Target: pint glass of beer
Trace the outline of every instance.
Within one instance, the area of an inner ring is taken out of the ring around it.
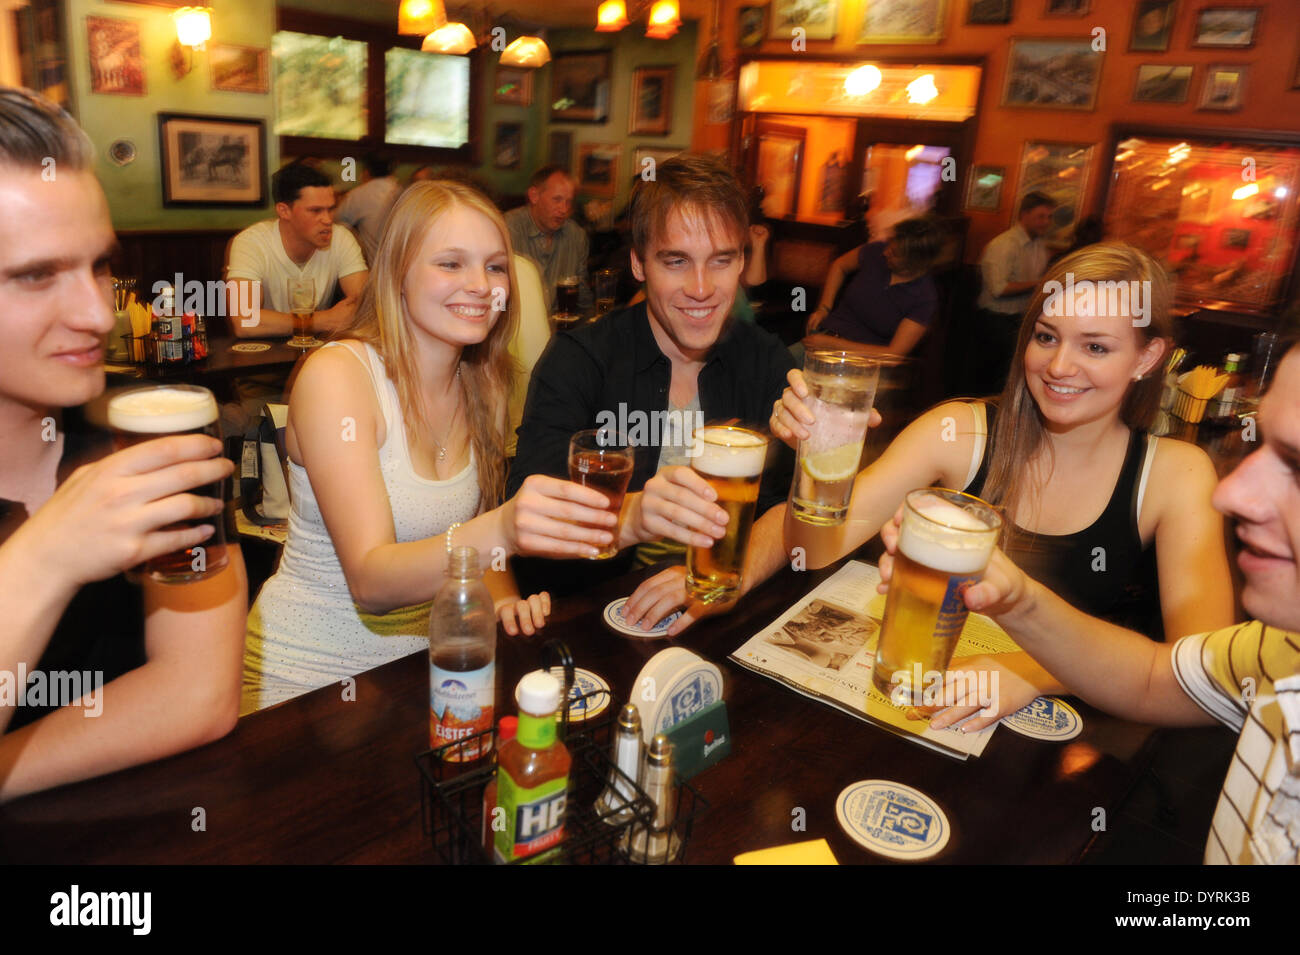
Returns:
[[[805,403],[815,418],[809,438],[800,440],[791,495],[792,514],[797,519],[815,526],[833,526],[842,524],[846,516],[861,457],[870,415],[880,375],[880,363],[874,359],[844,351],[812,350],[805,355],[804,374],[810,393]]]
[[[178,384],[131,389],[113,396],[107,407],[107,420],[114,433],[115,446],[119,450],[144,441],[175,434],[203,433],[219,438],[217,404],[211,392],[201,387]],[[172,529],[211,522],[215,528],[213,536],[196,546],[151,559],[140,569],[154,580],[165,583],[177,583],[204,579],[225,567],[228,561],[222,514],[175,525]],[[190,493],[203,497],[222,498],[222,486],[218,483],[192,489]]]
[[[288,280],[288,292],[293,323],[293,335],[288,343],[291,347],[310,348],[322,344],[313,336],[312,319],[317,302],[314,278],[294,278]]]
[[[728,518],[723,538],[713,542],[711,547],[688,546],[686,557],[688,594],[699,603],[727,602],[739,595],[745,553],[754,519],[761,478],[767,453],[768,438],[756,432],[733,426],[709,426],[695,431],[695,455],[692,460],[692,468],[709,483],[717,495],[716,503],[726,511]]]
[[[618,517],[634,466],[634,451],[619,440],[613,431],[606,429],[592,429],[578,432],[570,441],[568,464],[571,482],[595,489],[610,498],[609,511]],[[619,529],[617,524],[612,530],[615,541],[590,559],[607,559],[616,556]]]
[[[579,294],[579,278],[576,274],[558,278],[556,288],[556,302],[557,320],[566,319],[570,321],[576,321],[580,317]]]
[[[873,684],[895,703],[921,705],[923,685],[937,686],[948,665],[968,614],[961,592],[977,581],[987,565],[1001,531],[1001,518],[991,506],[976,497],[939,487],[914,490],[906,496],[899,540],[873,670]]]

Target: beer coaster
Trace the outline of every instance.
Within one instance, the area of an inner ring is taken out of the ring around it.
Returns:
[[[611,629],[627,635],[644,639],[655,639],[664,637],[670,625],[681,615],[682,611],[677,610],[661,620],[647,631],[628,625],[625,620],[623,608],[629,598],[625,597],[611,602],[604,610],[604,621]]]
[[[949,841],[951,828],[944,812],[933,800],[917,790],[905,785],[885,780],[867,780],[852,784],[841,792],[836,801],[836,813],[838,821],[847,834],[869,851],[890,858],[904,860],[919,860],[929,858],[941,852]]]
[[[574,667],[574,684],[570,688],[568,696],[571,701],[568,715],[571,723],[580,722],[591,718],[601,713],[610,706],[611,698],[611,687],[604,678],[586,669]],[[553,667],[550,672],[563,682],[563,667]]]
[[[265,342],[241,342],[231,346],[231,351],[243,353],[257,353],[269,350],[271,346]]]
[[[1082,727],[1081,717],[1075,709],[1061,700],[1053,697],[1039,697],[1020,710],[1004,718],[1001,723],[1009,729],[1029,738],[1059,742],[1072,739],[1080,734]]]

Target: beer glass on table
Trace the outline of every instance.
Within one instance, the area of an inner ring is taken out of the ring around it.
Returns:
[[[557,328],[566,328],[571,327],[579,322],[581,318],[579,303],[579,279],[577,275],[568,275],[558,279],[556,287],[556,310],[555,319]]]
[[[717,425],[696,429],[692,468],[709,483],[717,495],[716,503],[726,511],[728,518],[724,536],[709,547],[688,546],[686,557],[688,594],[695,600],[705,604],[730,601],[739,596],[745,554],[754,519],[757,499],[768,448],[768,437],[753,431],[731,425]]]
[[[910,491],[905,500],[901,528],[873,670],[873,685],[896,703],[922,704],[922,684],[940,685],[933,675],[945,672],[968,615],[962,592],[983,574],[1001,532],[1002,520],[993,507],[976,497],[943,488],[927,488]]]
[[[590,487],[606,495],[610,500],[609,511],[618,517],[634,467],[634,452],[608,428],[579,431],[570,441],[568,461],[570,480],[583,486]],[[608,559],[617,555],[619,530],[617,525],[611,529],[615,541],[590,559]]]
[[[594,276],[595,296],[595,309],[597,317],[603,316],[614,308],[616,301],[620,269],[604,269],[596,272]]]
[[[312,317],[317,303],[314,279],[310,278],[288,279],[288,291],[293,324],[293,336],[288,343],[292,347],[307,349],[322,344],[313,336]]]
[[[114,433],[114,445],[119,450],[146,441],[170,435],[201,433],[220,438],[217,403],[209,389],[190,385],[177,384],[136,388],[113,395],[107,406],[107,420]],[[177,583],[200,580],[217,573],[228,564],[223,516],[219,514],[181,523],[167,529],[179,529],[211,522],[216,530],[210,538],[194,547],[153,558],[145,563],[141,569],[149,578],[164,583]],[[222,484],[219,482],[190,490],[196,496],[222,499]]]
[[[870,415],[880,375],[880,363],[874,359],[844,351],[812,350],[805,355],[804,376],[810,393],[805,402],[815,419],[808,438],[799,442],[791,499],[792,514],[797,519],[814,526],[834,526],[842,524],[846,516],[861,457]]]

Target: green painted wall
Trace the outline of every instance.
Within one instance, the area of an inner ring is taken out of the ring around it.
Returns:
[[[163,208],[157,120],[160,111],[265,119],[267,123],[268,170],[279,165],[276,139],[269,134],[273,108],[271,94],[248,94],[212,90],[206,51],[194,52],[192,71],[179,79],[174,76],[170,63],[175,31],[169,10],[163,7],[98,0],[66,0],[70,68],[76,115],[96,146],[99,157],[96,170],[108,196],[114,225],[118,229],[183,229],[240,227],[269,216],[270,200],[265,209],[167,209]],[[91,94],[85,19],[88,15],[138,21],[145,72],[145,96]],[[268,48],[274,25],[274,4],[266,0],[222,0],[214,5],[212,41]],[[112,140],[127,137],[137,146],[137,159],[128,166],[118,167],[106,159],[106,151]]]

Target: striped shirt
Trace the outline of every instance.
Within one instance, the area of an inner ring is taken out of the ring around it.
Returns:
[[[1269,627],[1257,621],[1180,639],[1173,649],[1172,664],[1182,689],[1211,716],[1239,733],[1238,743],[1224,783],[1204,855],[1206,864],[1297,863],[1300,850],[1300,634]]]

